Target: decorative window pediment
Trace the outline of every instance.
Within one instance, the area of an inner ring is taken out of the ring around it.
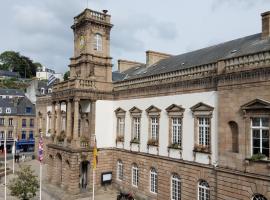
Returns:
[[[170,105],[170,106],[166,108],[166,110],[169,116],[182,116],[185,110],[182,106],[174,104]]]
[[[116,115],[117,116],[125,116],[126,112],[125,110],[119,107],[120,108],[118,108],[114,111]]]
[[[265,110],[263,111],[267,110],[270,111],[270,102],[260,99],[254,99],[254,100],[245,104],[241,106],[241,109],[244,111],[261,110]]]
[[[212,113],[214,109],[215,108],[202,102],[199,102],[199,103],[195,105],[190,108],[194,115],[212,115]]]
[[[129,110],[132,115],[141,115],[142,112],[143,111],[138,108],[134,106],[134,107]]]
[[[51,111],[48,111],[47,113],[50,117],[52,113],[51,112]]]
[[[148,114],[149,115],[159,115],[161,111],[160,109],[152,105],[150,107],[146,109],[146,111]]]

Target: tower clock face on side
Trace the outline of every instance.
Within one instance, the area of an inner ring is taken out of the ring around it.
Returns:
[[[79,46],[81,50],[85,47],[85,37],[82,35],[81,34],[79,41]]]

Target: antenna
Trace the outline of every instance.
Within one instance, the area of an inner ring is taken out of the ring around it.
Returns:
[[[87,7],[85,8],[88,8],[88,4],[89,0],[85,0],[87,1]]]

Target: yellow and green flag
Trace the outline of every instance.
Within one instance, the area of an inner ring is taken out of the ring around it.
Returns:
[[[95,170],[97,166],[98,161],[98,157],[97,152],[98,154],[97,150],[97,146],[96,137],[94,141],[93,157],[93,169]]]

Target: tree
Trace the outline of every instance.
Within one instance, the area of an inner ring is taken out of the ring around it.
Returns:
[[[21,77],[30,78],[31,78],[36,75],[36,71],[38,67],[42,67],[43,66],[39,63],[35,63],[29,58],[20,54],[19,52],[10,51],[6,51],[1,54],[0,55],[0,69],[5,70],[7,70],[19,73]]]
[[[13,196],[17,196],[19,199],[24,200],[28,200],[36,196],[36,193],[39,187],[39,183],[37,179],[37,176],[34,175],[34,171],[32,170],[31,170],[30,166],[23,166],[19,169],[21,170],[15,174],[17,174],[17,177],[13,178],[8,186],[9,190],[10,189],[12,197]]]
[[[64,81],[68,80],[70,75],[70,71],[66,71],[68,72],[65,72],[63,79],[64,77]]]

